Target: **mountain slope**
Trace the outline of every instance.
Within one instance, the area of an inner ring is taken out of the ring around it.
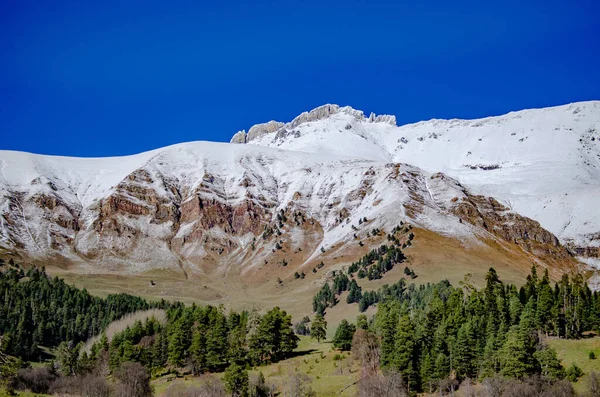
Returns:
[[[248,144],[319,153],[333,153],[374,160],[409,163],[430,172],[442,172],[456,179],[476,193],[494,197],[512,210],[538,221],[581,256],[600,257],[600,208],[597,203],[600,192],[600,101],[591,101],[550,108],[513,112],[503,116],[472,120],[434,120],[397,127],[392,116],[364,117],[362,112],[327,104],[304,115],[304,119],[309,121],[299,125],[293,121],[272,132],[260,134],[251,140],[246,139]],[[244,141],[238,132],[237,142]]]

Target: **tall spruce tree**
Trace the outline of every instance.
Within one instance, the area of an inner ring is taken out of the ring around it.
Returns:
[[[402,315],[397,323],[395,335],[395,347],[392,362],[393,366],[401,374],[403,378],[409,385],[411,390],[416,390],[418,382],[417,373],[415,369],[416,360],[416,352],[415,329],[408,315]]]
[[[550,334],[555,330],[553,330],[555,322],[553,318],[554,296],[550,282],[548,272],[546,268],[544,274],[538,285],[537,290],[536,320],[537,325],[546,335]]]
[[[470,321],[466,321],[459,329],[453,351],[454,355],[453,359],[454,363],[454,367],[457,373],[458,377],[462,379],[467,378],[475,378],[477,371],[477,354],[475,340],[476,342],[476,336],[472,325]]]

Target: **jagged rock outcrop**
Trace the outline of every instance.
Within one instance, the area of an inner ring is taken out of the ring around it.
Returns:
[[[600,259],[600,247],[590,247],[592,246],[584,247],[578,246],[574,244],[567,244],[569,249],[574,255],[579,256],[585,258],[593,258]]]
[[[246,138],[247,134],[246,134],[245,130],[240,130],[242,131],[239,131],[231,138],[230,143],[233,143],[242,144],[246,143]]]
[[[249,233],[256,235],[260,234],[262,228],[271,218],[271,211],[260,204],[251,200],[245,200],[234,205],[229,205],[214,199],[207,199],[197,195],[187,200],[180,207],[182,225],[189,224],[194,224],[194,229],[206,230],[216,228],[218,228],[228,234],[233,235],[242,235]]]
[[[288,123],[283,123],[275,121],[268,121],[270,122],[255,125],[250,128],[247,134],[243,131],[237,132],[231,139],[230,143],[247,143],[261,137],[262,135],[278,132],[280,137],[285,135],[295,128],[303,124],[322,120],[337,114],[344,114],[352,116],[355,121],[373,123],[385,123],[396,127],[396,117],[392,115],[376,115],[372,112],[368,118],[366,118],[363,111],[354,109],[349,106],[342,107],[334,104],[326,104],[302,113]]]
[[[338,105],[327,104],[318,107],[310,111],[302,113],[291,121],[288,125],[289,128],[294,128],[303,123],[315,121],[319,120],[324,119],[332,115],[339,113],[340,109]],[[346,108],[347,112],[351,108]]]
[[[376,123],[384,123],[389,124],[393,126],[396,126],[396,116],[392,115],[375,115],[375,113],[371,113],[368,119],[369,122]]]
[[[273,120],[266,123],[256,124],[250,128],[246,137],[246,141],[249,142],[262,136],[263,135],[275,132],[286,124],[279,122]]]

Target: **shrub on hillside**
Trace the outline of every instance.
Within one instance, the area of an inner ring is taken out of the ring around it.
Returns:
[[[573,363],[571,366],[566,369],[565,374],[567,378],[568,379],[572,382],[577,382],[580,377],[584,374],[582,370],[578,366]]]
[[[399,373],[393,371],[389,371],[382,374],[377,374],[364,378],[358,385],[358,397],[408,397],[409,395],[403,380]]]
[[[55,378],[46,393],[57,395],[67,395],[87,397],[109,397],[113,396],[112,389],[110,385],[106,379],[99,376],[89,374],[85,376],[59,376]]]
[[[56,380],[57,376],[51,372],[47,367],[39,367],[37,368],[26,368],[18,370],[18,388],[23,390],[27,389],[32,391],[34,393],[48,393],[54,381]]]
[[[150,382],[150,377],[145,367],[136,362],[125,362],[115,373],[114,375],[118,382],[116,389],[115,397],[149,397],[153,396],[153,391]]]
[[[212,376],[206,376],[200,385],[187,385],[180,383],[175,383],[168,387],[162,396],[167,397],[227,397],[222,381],[221,380]]]

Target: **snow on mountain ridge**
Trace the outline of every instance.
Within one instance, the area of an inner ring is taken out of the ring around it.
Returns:
[[[442,172],[455,178],[477,193],[495,197],[519,213],[542,222],[542,226],[554,233],[565,243],[570,243],[576,247],[600,247],[600,208],[596,203],[600,194],[600,101],[589,101],[554,107],[513,112],[504,115],[471,120],[444,120],[436,119],[400,126],[383,123],[367,123],[362,119],[340,112],[295,126],[291,131],[286,127],[274,133],[264,134],[248,143],[255,145],[274,147],[290,150],[344,155],[373,160],[408,163],[431,172]]]
[[[273,120],[265,123],[256,124],[249,129],[247,134],[244,130],[239,131],[231,138],[230,143],[248,143],[264,135],[282,131],[284,134],[287,129],[293,129],[302,124],[320,120],[328,119],[332,116],[340,114],[350,116],[355,120],[372,123],[384,123],[396,126],[396,117],[392,115],[376,115],[372,112],[368,118],[366,118],[363,111],[354,109],[349,106],[340,107],[339,105],[331,104],[325,104],[309,111],[303,112],[288,123],[284,123]]]
[[[231,160],[241,161],[245,158],[255,157],[270,162],[279,157],[301,168],[303,159],[310,163],[328,161],[352,161],[346,156],[329,156],[325,159],[317,155],[309,153],[300,153],[291,156],[286,152],[279,149],[256,146],[252,147],[238,147],[223,143],[201,141],[178,144],[130,156],[97,158],[87,158],[41,155],[23,152],[0,150],[0,188],[25,191],[32,193],[49,188],[47,184],[36,181],[41,178],[45,179],[54,186],[53,190],[69,192],[85,207],[106,196],[124,179],[136,170],[150,166],[154,168],[158,167],[182,180],[198,178],[197,174],[210,162],[221,167],[224,173],[235,173],[235,169],[231,168]]]

